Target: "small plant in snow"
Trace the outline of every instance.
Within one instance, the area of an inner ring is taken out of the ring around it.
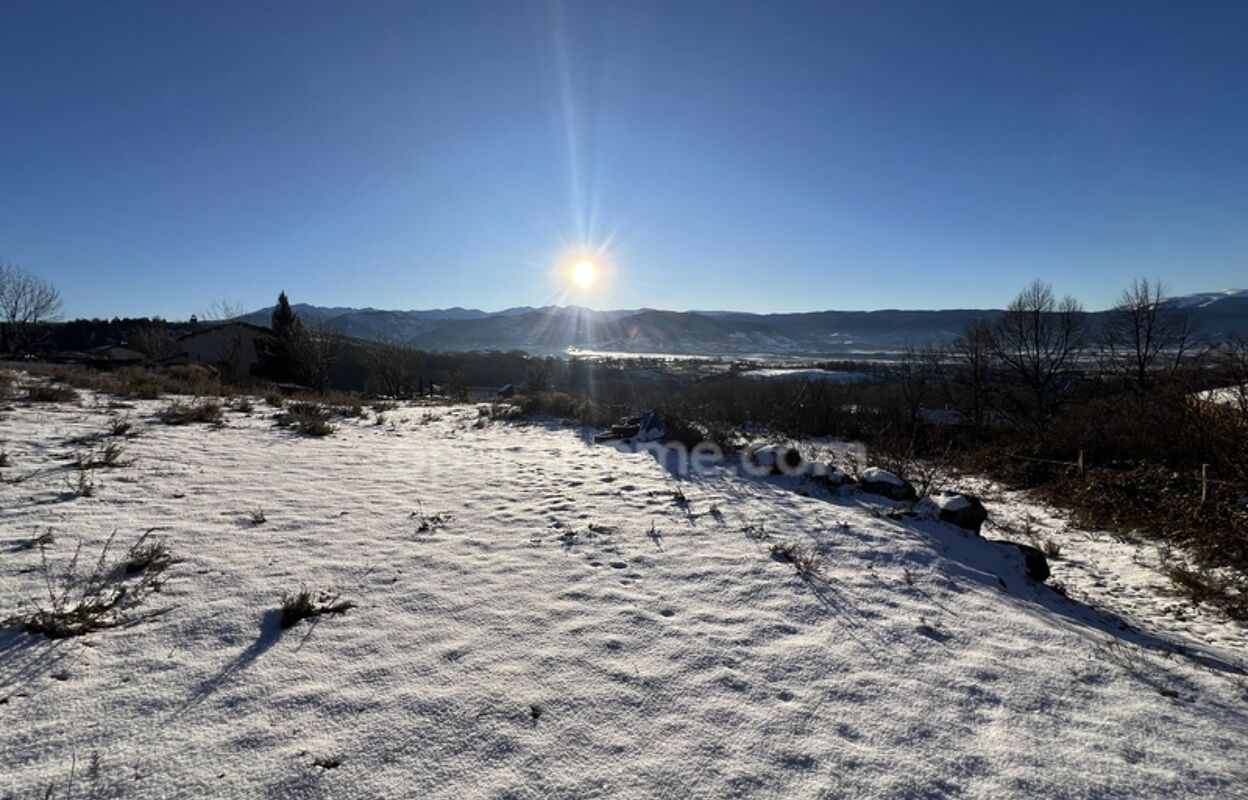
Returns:
[[[742,531],[747,537],[758,540],[769,539],[769,534],[766,530],[765,521],[760,521],[756,523],[750,523],[743,527]]]
[[[324,592],[313,593],[304,586],[296,593],[283,593],[281,600],[281,628],[286,629],[305,619],[315,618],[325,614],[342,614],[355,607],[353,602],[341,600],[339,595],[334,595]]]
[[[67,479],[68,493],[74,497],[91,497],[95,495],[95,484],[91,477],[91,469],[83,469],[77,472],[78,477],[76,481],[72,482]]]
[[[0,446],[0,468],[6,468],[12,465],[10,456],[6,449]]]
[[[138,429],[128,414],[112,418],[110,425],[108,435],[121,438],[133,438],[138,435]]]
[[[248,516],[250,523],[254,526],[260,526],[267,522],[267,517],[263,509],[256,508],[248,512]]]
[[[647,535],[655,544],[658,549],[662,550],[662,533],[658,530],[654,521],[652,521]]]
[[[822,565],[822,558],[812,551],[806,549],[793,542],[781,543],[777,542],[771,546],[770,551],[773,558],[792,564],[799,575],[804,577],[813,575],[818,573]]]
[[[75,455],[74,467],[79,470],[88,470],[100,468],[125,467],[129,462],[122,462],[121,457],[124,448],[116,442],[104,442],[93,450],[80,452]]]
[[[107,797],[123,796],[122,787],[113,781],[105,781],[102,775],[102,760],[97,750],[92,755],[85,769],[80,770],[75,753],[72,760],[69,774],[63,784],[51,781],[39,797],[43,800],[72,800],[76,798],[86,798],[90,800]]]
[[[450,523],[453,517],[449,512],[438,512],[431,514],[427,514],[423,511],[423,507],[419,507],[417,511],[412,512],[410,516],[417,521],[417,532],[429,532],[445,526]]]
[[[55,537],[52,530],[49,529],[44,532],[24,541],[20,542],[17,547],[21,550],[30,550],[50,546],[55,542]]]

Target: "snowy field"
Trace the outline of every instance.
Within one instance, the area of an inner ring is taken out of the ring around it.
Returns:
[[[1016,530],[1025,516],[1064,546],[1052,569],[1070,597],[1028,581],[1015,551],[934,520],[888,515],[895,504],[848,489],[832,492],[794,478],[750,478],[730,471],[680,480],[651,455],[591,444],[588,430],[482,421],[475,406],[402,408],[362,420],[338,420],[330,438],[304,438],[273,425],[273,408],[227,413],[225,427],[161,425],[153,415],[167,400],[109,410],[105,398],[84,397],[78,405],[14,403],[0,414],[0,443],[10,460],[0,492],[0,617],[46,595],[36,537],[50,530],[49,563],[63,566],[81,541],[85,559],[113,533],[122,548],[153,527],[173,554],[166,584],[120,627],[53,641],[11,627],[0,633],[0,797],[128,797],[452,798],[1248,797],[1248,699],[1243,628],[1178,607],[1150,563],[1147,547],[1073,529],[1020,495],[989,492],[992,520]],[[120,414],[137,421],[141,435],[121,440],[125,465],[93,470],[94,496],[74,497],[76,438],[102,432]],[[354,602],[351,611],[278,627],[279,597],[303,586]],[[823,557],[817,573],[804,576],[769,550],[789,542]]]

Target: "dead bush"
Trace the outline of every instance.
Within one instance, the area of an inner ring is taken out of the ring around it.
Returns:
[[[77,480],[66,479],[67,490],[70,497],[91,497],[95,495],[95,484],[92,478],[92,474],[90,469],[82,469],[77,472]]]
[[[1167,560],[1163,567],[1163,572],[1171,581],[1175,592],[1195,605],[1206,605],[1217,609],[1232,619],[1243,621],[1248,619],[1248,578],[1234,575],[1224,570],[1195,567]]]
[[[283,413],[279,414],[275,421],[279,427],[290,428],[305,436],[321,437],[326,436],[334,432],[334,428],[330,423],[330,412],[319,404],[302,401],[288,403]]]
[[[51,384],[38,384],[27,387],[26,399],[30,402],[53,403],[77,402],[79,398],[78,392],[71,387]]]
[[[219,426],[224,424],[224,417],[222,407],[219,401],[210,399],[202,399],[189,403],[178,400],[172,402],[158,413],[158,419],[166,425],[184,425],[196,423],[201,423]]]
[[[799,575],[806,577],[817,574],[822,567],[822,558],[817,554],[793,542],[777,543],[772,544],[770,549],[771,557],[791,564]]]
[[[49,542],[40,540],[41,571],[46,591],[46,598],[28,603],[28,608],[9,620],[9,624],[20,624],[27,632],[55,639],[77,636],[118,625],[125,620],[129,612],[162,586],[164,572],[172,561],[163,541],[152,540],[150,531],[138,538],[121,558],[111,558],[110,553],[116,534],[110,535],[92,566],[87,569],[81,567],[82,546],[80,542],[68,564],[58,570],[48,559]]]
[[[102,442],[93,449],[79,452],[75,454],[74,467],[81,471],[103,468],[110,468],[127,466],[129,462],[123,461],[121,457],[124,451],[123,446],[114,441]]]

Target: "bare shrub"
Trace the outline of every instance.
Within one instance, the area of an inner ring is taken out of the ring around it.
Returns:
[[[411,517],[417,521],[417,532],[429,532],[445,526],[451,522],[453,518],[449,512],[436,512],[432,514],[426,514],[422,508],[411,513]]]
[[[130,463],[120,459],[125,449],[115,441],[101,442],[97,447],[91,450],[77,452],[75,456],[74,467],[80,471],[101,468],[110,468],[126,466]]]
[[[802,547],[794,542],[777,543],[771,545],[770,552],[773,558],[792,564],[797,573],[804,577],[813,576],[820,571],[822,564],[822,559],[817,553]]]
[[[207,399],[202,399],[191,403],[175,400],[158,413],[158,419],[165,424],[172,425],[183,425],[197,423],[202,423],[219,426],[224,424],[224,417],[222,407],[219,401]]]
[[[129,414],[115,417],[110,421],[107,433],[110,436],[122,438],[133,438],[139,435],[139,431]]]
[[[283,593],[280,606],[282,615],[280,625],[282,629],[290,628],[302,620],[315,618],[325,614],[342,614],[355,607],[354,602],[341,600],[339,595],[322,592],[314,593],[305,587],[301,587],[297,593]]]
[[[1224,571],[1195,567],[1168,560],[1163,566],[1163,572],[1171,581],[1177,593],[1187,599],[1194,605],[1207,605],[1217,609],[1233,619],[1248,620],[1248,578]]]
[[[344,418],[351,419],[362,419],[366,417],[367,413],[362,404],[357,402],[347,405],[332,407],[332,412]]]
[[[165,389],[165,382],[158,376],[145,370],[134,369],[119,373],[116,380],[110,388],[112,394],[128,398],[153,400],[161,397]]]
[[[110,535],[92,566],[86,570],[81,567],[82,546],[80,542],[66,567],[58,569],[48,560],[48,542],[40,542],[41,570],[47,594],[44,600],[29,603],[29,609],[9,620],[10,624],[20,624],[27,632],[55,639],[77,636],[118,625],[125,620],[128,612],[161,588],[164,572],[172,561],[163,540],[151,540],[149,531],[138,538],[121,558],[111,558],[110,553],[116,534]]]
[[[77,402],[80,394],[71,387],[48,384],[39,384],[27,387],[26,399],[31,402],[61,403],[66,402]]]
[[[92,478],[91,470],[87,469],[82,469],[77,472],[77,479],[72,481],[67,478],[66,482],[68,493],[71,497],[91,497],[95,495],[95,484]]]
[[[17,549],[24,550],[30,550],[52,545],[56,539],[52,530],[49,529],[42,533],[21,542],[17,545]]]
[[[300,401],[287,404],[285,411],[276,418],[276,423],[279,427],[292,428],[304,436],[322,437],[333,433],[335,429],[330,423],[330,412],[318,404],[309,402]]]

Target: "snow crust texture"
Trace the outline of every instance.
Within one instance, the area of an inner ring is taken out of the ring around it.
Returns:
[[[161,401],[117,411],[90,397],[81,405],[18,405],[0,414],[0,437],[22,482],[0,484],[0,616],[43,594],[39,551],[21,543],[50,530],[49,562],[65,564],[79,541],[89,555],[115,530],[122,545],[155,527],[175,557],[166,586],[126,626],[53,642],[11,627],[0,634],[0,798],[56,795],[97,756],[99,796],[410,798],[1244,797],[1248,783],[1248,694],[1232,632],[1159,629],[1124,605],[1102,610],[1026,580],[1018,553],[940,522],[888,515],[891,503],[850,490],[831,492],[798,478],[713,475],[678,481],[653,456],[594,444],[577,428],[480,422],[475,408],[406,408],[386,413],[387,424],[345,419],[328,439],[303,438],[272,426],[272,409],[228,413],[226,428],[160,426],[152,417]],[[72,438],[100,432],[119,413],[141,422],[142,435],[122,441],[129,466],[94,471],[95,496],[66,496]],[[357,607],[280,629],[279,596],[302,586],[336,593]],[[804,576],[770,547],[791,542],[823,558],[817,574]]]

